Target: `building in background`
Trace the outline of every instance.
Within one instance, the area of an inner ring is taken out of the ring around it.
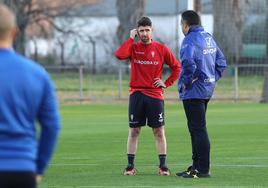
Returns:
[[[116,35],[116,31],[119,24],[116,9],[116,0],[102,0],[92,5],[81,7],[67,13],[60,17],[55,18],[55,23],[66,31],[66,33],[59,32],[55,29],[51,38],[45,40],[41,38],[32,38],[28,44],[28,54],[32,55],[38,51],[42,56],[53,56],[57,64],[65,65],[72,64],[83,64],[90,69],[95,63],[97,67],[97,71],[112,72],[117,69],[117,61],[114,57],[113,54],[118,45]],[[177,56],[179,52],[179,46],[183,39],[183,35],[179,24],[180,18],[180,13],[188,9],[193,9],[194,5],[194,0],[145,0],[145,15],[151,18],[155,29],[154,34],[154,39],[166,44]],[[243,48],[242,57],[256,56],[261,57],[265,56],[265,48],[263,36],[257,34],[259,29],[264,31],[265,9],[262,9],[263,0],[258,0],[252,3],[245,20],[245,27],[243,37]],[[211,0],[201,0],[201,14],[202,24],[207,31],[213,34],[213,23],[212,4]]]
[[[38,38],[32,38],[28,44],[28,54],[31,55],[39,51],[43,53],[40,55],[51,55],[58,58],[57,59],[58,64],[84,64],[89,67],[96,61],[99,70],[109,71],[113,71],[113,67],[116,68],[116,61],[113,56],[115,49],[118,45],[116,35],[116,31],[119,24],[116,9],[116,0],[103,0],[96,3],[96,4],[82,7],[69,12],[63,16],[55,18],[55,22],[59,27],[64,28],[67,33],[63,33],[56,30],[53,31],[53,36],[50,40],[45,40]],[[179,14],[191,6],[191,1],[187,1],[169,0],[165,1],[159,0],[147,0],[145,6],[145,15],[150,17],[153,22],[155,30],[154,35],[154,39],[166,44],[168,46],[173,50],[174,54],[178,54],[178,47],[183,38],[183,34],[181,32],[179,21]],[[212,23],[208,24],[212,27]]]

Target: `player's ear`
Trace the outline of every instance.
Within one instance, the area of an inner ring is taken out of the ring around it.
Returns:
[[[184,22],[183,25],[184,29],[186,29],[186,31],[189,27],[189,25],[188,24]]]
[[[14,41],[18,32],[18,28],[13,28],[11,31],[11,36]]]

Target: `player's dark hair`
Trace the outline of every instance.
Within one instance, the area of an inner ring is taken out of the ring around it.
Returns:
[[[201,21],[200,17],[195,11],[191,10],[186,10],[188,11],[184,11],[181,16],[182,16],[182,20],[189,26],[196,25],[201,25]]]
[[[137,25],[138,27],[143,26],[150,26],[151,27],[152,26],[152,22],[149,17],[143,17],[139,19],[137,23]]]

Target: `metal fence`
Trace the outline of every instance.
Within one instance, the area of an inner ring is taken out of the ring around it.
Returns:
[[[106,103],[110,101],[121,100],[123,101],[128,99],[129,85],[128,87],[129,78],[128,67],[125,65],[119,65],[117,73],[103,74],[105,73],[92,74],[90,70],[84,66],[46,67],[46,69],[50,74],[55,86],[59,100],[62,102],[76,101],[83,102],[88,101],[95,102],[97,101]],[[262,93],[265,69],[268,68],[268,64],[238,64],[236,65],[230,65],[225,72],[223,78],[218,82],[212,100],[247,101],[260,101]],[[165,91],[165,96],[166,100],[178,100],[177,83],[173,83],[175,84]],[[164,80],[170,74],[167,70],[163,76]]]

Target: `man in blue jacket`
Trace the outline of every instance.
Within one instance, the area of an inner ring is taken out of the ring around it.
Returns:
[[[185,112],[187,119],[188,128],[190,133],[192,146],[192,165],[185,171],[177,173],[176,175],[186,178],[191,178],[210,177],[209,171],[210,165],[210,143],[206,127],[206,115],[207,105],[213,93],[216,83],[221,77],[223,72],[226,67],[226,61],[223,54],[216,44],[211,35],[205,31],[201,25],[200,16],[195,12],[190,10],[182,13],[181,26],[185,37],[182,44],[180,54],[182,66],[182,71],[179,78],[178,87],[180,98],[183,102]]]
[[[60,126],[59,116],[56,103],[55,93],[50,79],[45,70],[34,62],[19,55],[12,49],[12,45],[16,32],[16,21],[14,13],[4,5],[0,4],[0,188],[36,188],[36,180],[40,180],[47,166],[53,152]],[[40,136],[37,135],[35,124],[37,120],[40,124]]]

